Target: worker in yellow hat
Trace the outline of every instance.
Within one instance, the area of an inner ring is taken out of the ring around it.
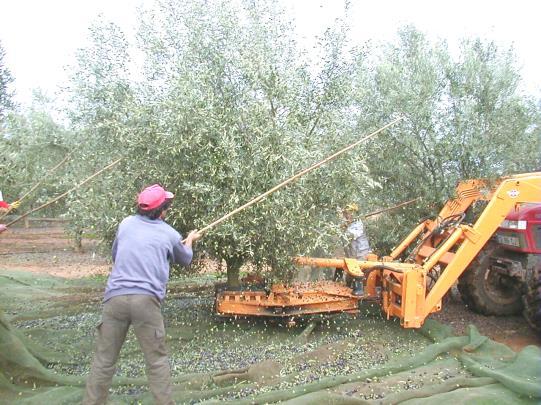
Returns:
[[[345,220],[346,236],[348,243],[345,249],[346,257],[360,260],[364,260],[370,251],[369,243],[364,228],[362,221],[357,217],[359,209],[358,205],[355,203],[346,204],[342,212]]]
[[[370,252],[370,248],[367,236],[366,236],[363,223],[358,217],[359,206],[355,203],[349,203],[342,209],[342,213],[344,220],[345,235],[347,240],[347,244],[344,249],[345,256],[348,258],[352,258],[363,261]],[[350,276],[346,275],[345,280],[347,285],[354,288],[354,295],[357,291],[358,295],[362,295],[362,281],[358,281],[356,284],[352,284],[353,280]],[[343,269],[336,269],[334,276],[334,280],[337,281],[342,279],[344,274]]]
[[[359,208],[357,204],[355,203],[350,203],[345,206],[343,211],[346,213],[352,214],[352,215],[356,214],[359,210]]]

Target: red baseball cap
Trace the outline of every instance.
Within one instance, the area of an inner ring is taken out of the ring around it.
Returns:
[[[138,196],[137,203],[140,208],[146,211],[152,210],[157,208],[165,202],[166,200],[174,198],[174,194],[165,190],[163,187],[157,184],[155,184],[145,188]]]

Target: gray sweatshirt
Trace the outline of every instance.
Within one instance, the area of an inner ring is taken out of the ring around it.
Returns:
[[[155,295],[160,301],[164,300],[169,274],[169,268],[170,262],[186,266],[190,264],[194,253],[191,248],[184,246],[181,242],[182,238],[180,234],[161,219],[152,220],[139,214],[124,219],[119,226],[112,250],[113,267],[107,283],[104,300],[105,302],[113,296],[138,294]]]
[[[363,224],[360,220],[356,220],[350,224],[347,229],[348,238],[350,241],[349,245],[345,249],[346,256],[350,258],[354,258],[358,260],[364,260],[366,256],[370,251],[369,241],[365,233]]]

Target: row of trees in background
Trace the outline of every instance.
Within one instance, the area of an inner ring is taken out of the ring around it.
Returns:
[[[133,211],[135,194],[145,185],[159,181],[178,195],[168,221],[183,232],[200,228],[285,179],[402,114],[404,121],[338,160],[322,168],[207,233],[199,247],[212,257],[226,262],[230,285],[238,283],[238,270],[243,263],[272,267],[275,277],[284,277],[291,270],[289,256],[320,251],[332,254],[342,232],[337,208],[355,200],[366,211],[420,196],[423,202],[368,224],[374,247],[387,250],[420,218],[428,214],[452,193],[456,181],[463,178],[488,177],[537,169],[540,163],[540,110],[532,98],[519,92],[520,76],[512,49],[498,49],[493,43],[474,39],[463,41],[458,56],[453,57],[444,42],[433,42],[412,26],[400,28],[395,43],[353,45],[348,41],[347,24],[340,20],[321,37],[317,63],[295,42],[294,27],[273,1],[241,2],[192,0],[181,4],[161,0],[141,12],[137,39],[133,44],[115,24],[99,21],[90,30],[92,45],[80,51],[65,95],[69,100],[65,125],[54,121],[43,98],[26,112],[13,112],[3,120],[4,135],[0,137],[2,185],[13,196],[24,194],[24,189],[70,150],[76,163],[66,166],[62,173],[46,182],[37,197],[49,197],[118,157],[125,157],[115,170],[69,198],[62,208],[76,231],[89,227],[110,242],[120,220]]]

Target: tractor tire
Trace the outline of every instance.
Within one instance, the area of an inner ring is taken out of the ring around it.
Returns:
[[[538,261],[534,269],[533,274],[526,287],[527,289],[523,298],[524,310],[523,315],[532,328],[540,334],[541,334],[541,261]]]
[[[503,276],[490,268],[490,258],[503,255],[503,250],[498,247],[496,243],[489,242],[471,263],[459,279],[458,288],[462,299],[466,306],[476,312],[486,315],[501,315],[505,316],[520,313],[523,307],[521,290],[519,282],[514,280],[510,277]]]

